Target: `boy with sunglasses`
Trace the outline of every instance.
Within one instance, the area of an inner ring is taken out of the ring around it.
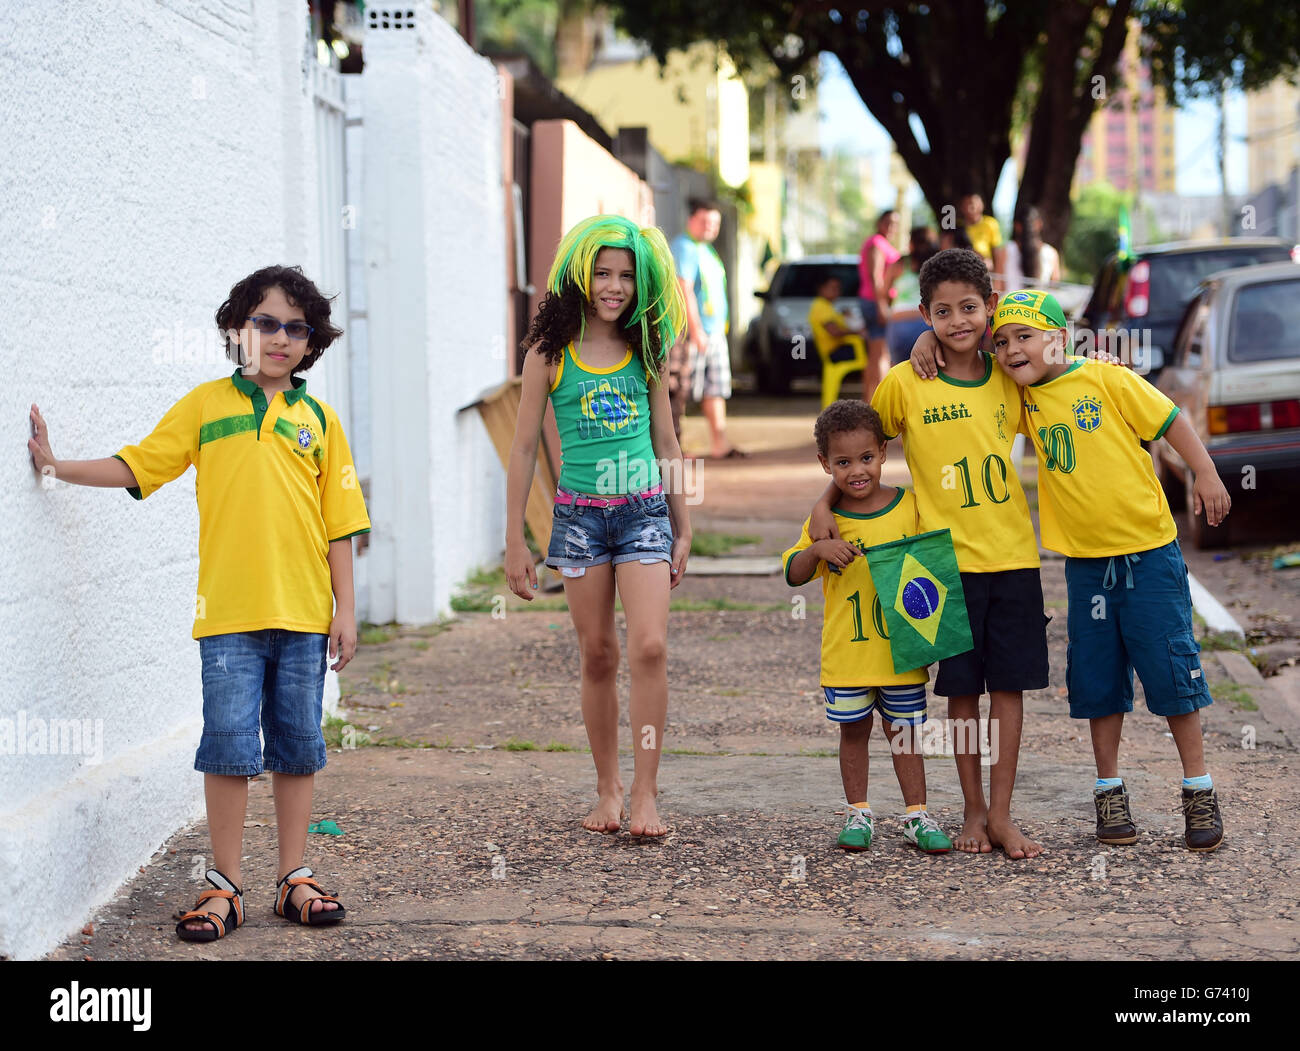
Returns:
[[[27,444],[37,470],[73,484],[123,488],[141,500],[194,465],[199,515],[199,576],[193,637],[199,641],[202,664],[204,728],[194,765],[203,774],[214,863],[195,908],[181,916],[176,931],[183,941],[216,941],[244,920],[240,866],[248,778],[271,770],[278,826],[279,866],[275,912],[303,924],[335,923],[345,916],[343,905],[322,890],[303,863],[315,772],[325,765],[326,751],[321,725],[327,649],[338,671],[354,656],[356,641],[351,538],[371,528],[346,438],[335,410],[309,394],[299,372],[311,367],[342,331],[330,323],[329,302],[297,266],[261,269],[235,285],[215,316],[229,356],[241,366],[230,377],[203,383],[179,400],[146,439],[102,460],[56,460],[51,450],[46,424],[35,404],[31,410],[34,437]]]

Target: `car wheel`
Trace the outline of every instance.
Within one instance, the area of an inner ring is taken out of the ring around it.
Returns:
[[[1189,469],[1184,478],[1185,503],[1189,525],[1195,547],[1200,550],[1211,550],[1227,547],[1229,543],[1229,529],[1227,521],[1218,526],[1210,526],[1203,511],[1199,516],[1193,512],[1194,496],[1194,476]]]
[[[763,394],[773,396],[781,396],[789,393],[790,379],[788,368],[782,368],[778,362],[769,358],[765,358],[760,351],[755,356],[755,367],[756,383],[759,389]]]

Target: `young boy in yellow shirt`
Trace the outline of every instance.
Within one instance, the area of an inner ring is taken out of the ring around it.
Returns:
[[[1230,509],[1230,498],[1204,446],[1189,423],[1170,399],[1130,370],[1070,356],[1064,313],[1053,296],[1039,290],[1020,290],[1007,294],[993,317],[993,345],[1000,367],[1019,385],[1039,462],[1040,523],[1044,547],[1066,554],[1069,648],[1067,679],[1071,717],[1089,720],[1097,774],[1094,790],[1098,841],[1110,844],[1131,844],[1138,838],[1117,760],[1124,716],[1133,709],[1132,671],[1138,670],[1149,711],[1166,718],[1183,766],[1181,793],[1186,845],[1193,851],[1213,851],[1223,840],[1223,823],[1213,783],[1205,765],[1199,709],[1212,703],[1194,640],[1188,572],[1178,544],[1176,527],[1150,457],[1139,442],[1164,437],[1195,473],[1194,511],[1204,510],[1210,525],[1219,525]]]
[[[244,923],[241,856],[249,777],[271,771],[280,845],[275,911],[306,926],[335,923],[346,915],[338,898],[323,891],[304,860],[315,773],[326,764],[326,749],[321,726],[327,654],[340,670],[355,655],[356,634],[351,538],[371,528],[342,423],[332,407],[308,394],[301,373],[315,363],[342,331],[330,323],[330,302],[298,267],[269,266],[238,282],[215,315],[230,358],[240,366],[231,376],[201,384],[176,402],[146,439],[99,460],[58,460],[52,453],[46,423],[35,404],[30,410],[34,436],[27,444],[37,470],[71,484],[122,488],[141,501],[194,465],[199,517],[199,569],[193,633],[202,663],[204,726],[194,765],[203,775],[214,863],[195,908],[182,915],[176,929],[181,940],[212,942]]]
[[[903,837],[925,853],[947,853],[953,845],[927,811],[924,760],[918,749],[915,728],[926,722],[926,669],[895,672],[881,605],[865,557],[865,549],[918,534],[915,496],[907,490],[880,484],[886,442],[879,414],[859,400],[839,400],[820,413],[814,428],[820,464],[833,479],[840,497],[834,509],[840,538],[812,541],[806,520],[799,541],[783,555],[787,584],[799,586],[821,576],[825,606],[820,680],[825,697],[827,719],[841,726],[840,767],[847,804],[845,824],[836,844],[845,850],[858,851],[869,848],[874,828],[868,797],[868,748],[875,709],[879,709],[906,809]]]

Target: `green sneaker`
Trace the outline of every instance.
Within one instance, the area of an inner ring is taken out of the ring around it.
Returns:
[[[848,851],[866,851],[869,847],[873,833],[872,814],[870,810],[861,810],[851,805],[846,805],[846,821],[837,841],[837,846]]]
[[[904,836],[907,841],[917,846],[921,851],[931,854],[949,852],[952,848],[952,843],[935,820],[925,810],[909,817],[904,823]]]

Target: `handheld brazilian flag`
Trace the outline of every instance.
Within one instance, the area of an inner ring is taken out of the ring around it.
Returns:
[[[900,673],[970,650],[973,644],[959,571],[949,529],[943,529],[905,538],[891,543],[868,548],[865,553],[888,627],[894,670]]]
[[[1127,206],[1120,205],[1117,227],[1117,258],[1123,264],[1131,261],[1130,247],[1131,235],[1131,225]]]

